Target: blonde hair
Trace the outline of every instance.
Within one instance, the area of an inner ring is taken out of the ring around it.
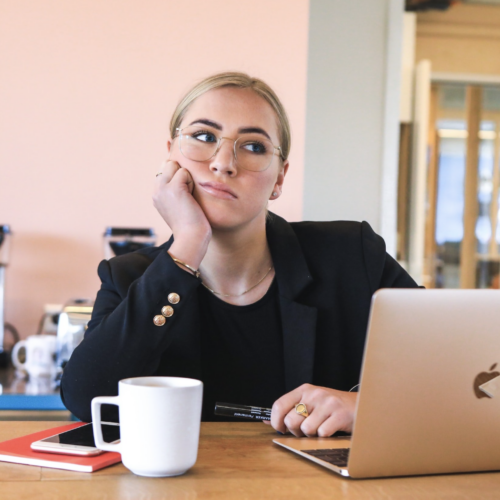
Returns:
[[[280,144],[283,160],[287,159],[290,151],[291,141],[291,132],[288,117],[284,108],[281,102],[275,93],[266,83],[259,79],[251,77],[245,73],[235,72],[223,72],[204,79],[192,88],[182,99],[177,106],[172,116],[170,123],[170,134],[173,139],[176,135],[176,129],[179,128],[184,117],[191,104],[200,96],[211,90],[227,87],[232,87],[244,89],[250,89],[267,101],[276,113],[278,120],[278,132],[280,139]]]

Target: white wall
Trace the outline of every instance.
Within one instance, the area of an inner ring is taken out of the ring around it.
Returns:
[[[403,0],[310,0],[310,8],[305,173],[304,186],[304,218],[315,220],[366,220],[385,238],[389,251],[394,254],[396,245],[397,172],[398,134],[401,67],[401,51],[403,16]]]
[[[35,333],[45,303],[62,303],[73,297],[94,297],[99,286],[96,268],[103,256],[102,235],[106,226],[154,227],[162,244],[171,232],[152,205],[151,194],[156,171],[166,155],[169,118],[178,100],[197,81],[218,71],[241,70],[262,78],[274,88],[288,110],[294,137],[284,195],[269,208],[290,220],[302,219],[302,207],[308,16],[308,0],[254,0],[250,9],[242,10],[240,2],[225,0],[150,0],[143,2],[136,0],[2,0],[0,11],[0,224],[10,224],[13,230],[11,261],[6,273],[6,320],[15,325],[23,337]]]

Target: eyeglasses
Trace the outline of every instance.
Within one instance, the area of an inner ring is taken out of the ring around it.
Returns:
[[[281,148],[272,144],[272,142],[265,138],[260,134],[245,134],[235,140],[225,137],[218,137],[214,132],[199,126],[189,126],[181,129],[177,128],[179,140],[179,148],[184,157],[193,161],[202,162],[210,160],[219,152],[223,139],[229,140],[234,142],[233,148],[234,156],[237,166],[250,171],[260,172],[266,170],[271,164],[274,155],[280,156],[283,159]]]

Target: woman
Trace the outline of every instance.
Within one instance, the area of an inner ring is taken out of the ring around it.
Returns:
[[[215,401],[273,407],[271,425],[280,432],[289,431],[297,436],[329,436],[339,430],[352,431],[357,393],[349,391],[358,384],[371,296],[380,287],[415,287],[416,283],[385,251],[384,241],[364,222],[306,222],[290,224],[267,211],[267,203],[280,197],[289,166],[290,132],[287,115],[275,93],[263,82],[240,73],[224,73],[203,80],[182,99],[172,118],[168,145],[169,157],[156,177],[153,203],[173,233],[173,238],[158,248],[143,250],[101,262],[98,270],[102,283],[85,338],[69,360],[62,381],[62,396],[67,407],[81,420],[90,420],[90,401],[97,395],[115,395],[120,378],[153,375],[196,377],[204,382],[203,420],[217,420],[213,413]],[[300,412],[297,403],[304,403],[308,413]],[[107,418],[116,418],[111,409]]]

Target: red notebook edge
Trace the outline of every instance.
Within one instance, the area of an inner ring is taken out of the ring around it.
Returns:
[[[80,426],[86,424],[83,422],[77,422],[48,429],[2,442],[0,442],[0,461],[28,465],[60,469],[81,472],[93,472],[121,461],[121,455],[118,453],[108,452],[92,457],[83,457],[48,453],[33,451],[30,447],[31,443]]]

